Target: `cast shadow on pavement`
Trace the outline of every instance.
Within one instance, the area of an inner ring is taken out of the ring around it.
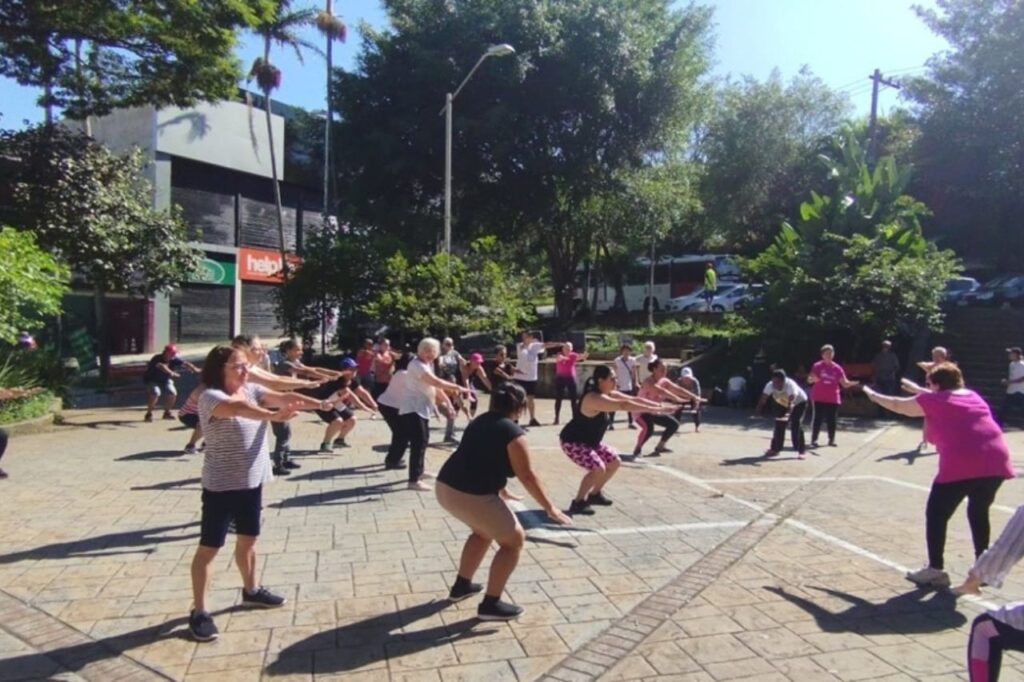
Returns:
[[[750,466],[759,467],[763,464],[784,461],[797,461],[798,459],[794,452],[789,456],[783,456],[767,457],[763,455],[751,456],[729,459],[723,459],[718,466]]]
[[[396,486],[400,485],[403,487],[408,483],[404,480],[385,483],[361,486],[355,488],[340,490],[331,490],[292,497],[267,505],[270,508],[280,509],[326,505],[338,505],[351,504],[372,501],[379,499],[386,493],[396,492]]]
[[[199,533],[189,533],[175,532],[199,526],[198,520],[188,523],[164,526],[146,529],[104,534],[78,540],[45,545],[31,549],[0,555],[0,565],[14,563],[25,560],[52,559],[62,559],[80,557],[92,557],[139,553],[152,553],[154,545],[169,542],[175,542],[199,537]],[[1,674],[0,679],[6,679]]]
[[[966,623],[967,618],[956,610],[956,597],[947,590],[936,591],[924,589],[916,589],[890,598],[883,602],[876,603],[842,591],[806,585],[803,589],[818,591],[849,604],[843,611],[833,612],[804,597],[789,593],[783,588],[765,586],[766,590],[781,597],[804,610],[813,617],[821,631],[834,633],[851,632],[864,635],[881,634],[928,634],[956,628]]]
[[[452,623],[419,629],[409,627],[417,621],[434,616],[452,604],[447,600],[435,600],[398,611],[370,617],[309,636],[283,649],[276,660],[265,669],[266,675],[275,676],[296,674],[307,675],[313,672],[317,675],[337,674],[364,668],[391,659],[408,656],[440,646],[495,633],[495,629],[473,629],[482,623],[468,610],[466,618]],[[314,651],[314,670],[310,672],[309,651]]]
[[[359,466],[347,467],[332,469],[327,469],[300,474],[292,474],[281,479],[288,482],[299,481],[312,481],[327,480],[345,476],[349,474],[357,474],[369,471],[383,471],[382,465],[361,465]]]
[[[143,485],[130,487],[132,491],[163,490],[201,490],[201,478],[196,477],[158,483],[150,485]],[[197,485],[194,489],[187,486]]]
[[[906,460],[906,465],[913,465],[918,458],[936,456],[937,452],[933,451],[929,452],[922,452],[917,448],[901,452],[883,456],[875,460],[876,462]]]
[[[166,450],[148,451],[130,454],[115,458],[114,461],[172,461],[185,460],[187,457],[181,448],[176,450]]]
[[[101,420],[86,422],[81,422],[69,421],[65,418],[55,422],[58,427],[77,428],[86,428],[104,430],[113,430],[104,427],[121,427],[136,428],[140,425],[146,423],[139,419],[125,420]]]

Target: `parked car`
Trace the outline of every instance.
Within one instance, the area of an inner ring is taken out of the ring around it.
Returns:
[[[711,307],[711,312],[720,312],[733,311],[742,307],[750,296],[759,295],[764,286],[759,284],[737,283],[735,287],[721,295],[716,294]],[[690,304],[684,310],[691,312],[703,311],[707,305],[701,300]]]
[[[704,288],[701,287],[687,295],[668,299],[662,308],[667,312],[688,310],[691,305],[697,303],[704,305]],[[727,282],[719,282],[715,295],[715,300],[727,294],[740,285],[739,283]]]
[[[969,277],[956,277],[948,281],[942,295],[942,303],[948,305],[956,304],[960,299],[966,295],[979,289],[981,285],[975,278]]]
[[[995,278],[987,282],[976,290],[962,295],[956,303],[961,306],[985,306],[1018,305],[1024,302],[1024,275],[1018,274],[1010,274]]]

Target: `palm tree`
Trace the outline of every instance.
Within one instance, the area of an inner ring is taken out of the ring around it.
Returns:
[[[253,28],[254,32],[264,40],[264,55],[256,59],[251,67],[247,82],[255,80],[264,97],[265,115],[270,152],[270,156],[283,272],[287,272],[286,248],[282,202],[278,176],[272,126],[271,93],[280,86],[282,75],[280,69],[270,61],[270,52],[273,45],[294,50],[300,62],[304,64],[303,49],[319,53],[319,48],[298,35],[299,28],[313,24],[316,14],[312,8],[307,8],[295,10],[291,8],[291,0],[279,0],[273,18]]]
[[[347,28],[344,22],[333,14],[333,0],[325,0],[325,10],[317,15],[316,21],[317,27],[325,37],[326,43],[327,76],[326,81],[326,111],[324,139],[323,202],[323,213],[325,221],[332,212],[329,189],[331,162],[331,127],[333,119],[332,100],[333,44],[335,40],[345,42],[347,35]]]

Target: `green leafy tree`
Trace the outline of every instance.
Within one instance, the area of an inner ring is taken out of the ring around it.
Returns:
[[[15,79],[20,84],[44,89],[40,103],[47,111],[47,121],[52,121],[53,107],[63,108],[69,118],[80,119],[90,115],[103,115],[116,108],[150,104],[188,106],[198,101],[233,98],[241,70],[234,56],[238,30],[266,20],[273,12],[273,0],[98,0],[87,2],[40,2],[36,0],[6,0],[0,4],[0,75]]]
[[[935,9],[917,9],[920,16],[933,31],[948,41],[951,48],[929,59],[927,76],[908,81],[905,90],[915,105],[921,132],[915,151],[919,171],[914,191],[934,209],[935,219],[928,225],[929,232],[966,256],[1008,269],[1020,270],[1018,254],[1024,247],[1024,233],[1019,226],[1024,210],[1024,109],[1024,60],[1021,55],[1024,38],[1024,4],[1017,0],[937,0]]]
[[[442,333],[456,335],[473,331],[484,331],[510,335],[534,317],[530,302],[535,294],[532,279],[501,258],[498,241],[492,237],[478,240],[472,245],[466,260],[441,253],[413,264],[401,253],[397,253],[386,261],[384,269],[385,276],[364,310],[369,317],[393,328],[417,334]]]
[[[109,367],[109,347],[103,313],[104,294],[116,292],[146,296],[178,286],[198,269],[202,252],[189,241],[189,231],[177,207],[159,211],[152,209],[152,188],[142,175],[145,163],[139,150],[123,156],[114,155],[85,135],[64,129],[41,126],[23,132],[0,132],[0,156],[14,160],[0,185],[6,187],[11,195],[0,199],[6,221],[18,228],[34,231],[39,243],[94,289],[101,364],[104,378]]]
[[[66,291],[69,278],[69,270],[37,245],[34,234],[29,231],[20,231],[5,226],[0,231],[0,341],[15,344],[20,330],[33,330],[42,326],[44,318],[60,314],[62,298]]]
[[[499,234],[507,241],[519,238],[545,254],[560,315],[570,314],[577,263],[593,248],[593,237],[580,218],[581,207],[594,196],[616,187],[616,175],[676,154],[685,146],[708,100],[709,89],[702,79],[709,67],[711,10],[662,0],[581,0],[574,2],[535,2],[531,0],[388,0],[383,3],[394,29],[364,32],[365,42],[355,71],[338,73],[335,104],[342,117],[338,136],[345,153],[337,158],[341,191],[349,200],[349,211],[358,223],[385,225],[403,238],[410,253],[433,251],[441,231],[444,146],[443,121],[437,116],[446,92],[452,91],[490,44],[508,42],[517,49],[516,57],[489,61],[456,100],[454,141],[454,235],[464,245],[478,235]]]
[[[847,352],[854,356],[865,343],[872,347],[885,336],[926,326],[934,329],[941,328],[940,299],[946,282],[961,269],[953,252],[941,250],[922,235],[920,219],[928,213],[924,205],[904,193],[910,180],[910,168],[897,164],[892,157],[883,157],[873,169],[866,161],[863,148],[849,131],[832,157],[826,157],[826,177],[831,178],[831,191],[823,195],[813,191],[811,200],[802,204],[795,226],[785,222],[773,243],[756,257],[744,263],[749,276],[767,283],[762,304],[751,313],[764,338],[764,345],[774,359],[796,363],[813,355],[813,349],[826,340],[847,339]]]
[[[786,84],[776,70],[764,83],[747,76],[738,82],[727,82],[718,90],[713,114],[699,136],[697,155],[706,164],[700,191],[708,231],[716,237],[713,241],[743,248],[762,247],[769,241],[780,223],[792,213],[810,188],[822,181],[817,156],[850,112],[850,104],[846,97],[832,90],[806,68]]]
[[[252,30],[262,39],[264,48],[263,56],[256,59],[251,66],[247,82],[255,81],[262,93],[267,133],[281,254],[286,273],[288,269],[287,263],[284,221],[272,122],[272,94],[281,84],[282,72],[270,59],[271,48],[275,46],[292,49],[301,63],[304,59],[303,50],[319,52],[319,48],[299,35],[299,29],[313,24],[317,14],[312,8],[292,9],[290,0],[278,0],[273,15],[256,23]]]

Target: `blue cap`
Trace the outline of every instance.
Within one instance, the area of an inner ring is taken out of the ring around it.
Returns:
[[[356,361],[350,357],[344,357],[340,362],[340,366],[342,370],[356,369],[357,365]]]

